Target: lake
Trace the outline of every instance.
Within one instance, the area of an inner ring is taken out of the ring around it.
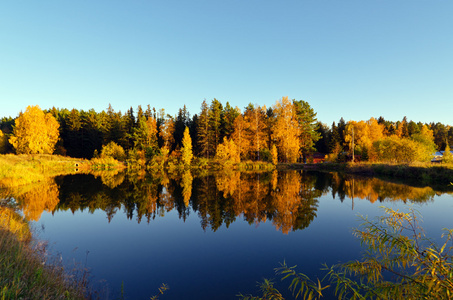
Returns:
[[[289,266],[298,265],[297,270],[313,278],[325,276],[320,269],[323,263],[330,265],[359,258],[362,250],[359,242],[351,233],[361,222],[359,215],[375,216],[384,214],[381,206],[407,211],[411,207],[419,211],[423,217],[423,226],[429,237],[439,241],[442,228],[453,228],[453,198],[446,187],[439,190],[422,186],[413,186],[370,178],[345,175],[304,171],[274,171],[266,173],[221,172],[209,175],[195,176],[189,172],[179,175],[154,177],[144,173],[100,173],[96,176],[83,174],[58,177],[48,182],[1,192],[4,198],[14,199],[25,217],[29,220],[37,238],[47,241],[49,251],[59,256],[68,268],[76,266],[89,268],[93,288],[105,299],[118,299],[123,289],[125,299],[147,299],[158,293],[158,289],[163,282],[171,288],[159,299],[236,299],[238,293],[259,295],[257,284],[265,278],[274,278],[278,288],[287,295],[288,282],[281,284],[273,269],[285,261]]]

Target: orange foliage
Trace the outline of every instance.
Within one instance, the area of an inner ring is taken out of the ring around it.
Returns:
[[[13,130],[13,134],[10,138],[9,141],[16,150],[16,154],[53,154],[55,146],[59,138],[59,122],[49,113],[45,114],[38,106],[28,106],[24,113],[21,112],[15,122],[15,126]]]

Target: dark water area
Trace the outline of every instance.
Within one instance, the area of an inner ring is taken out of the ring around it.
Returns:
[[[14,198],[26,219],[30,221],[38,239],[47,240],[49,251],[60,256],[69,268],[76,264],[89,269],[93,286],[104,299],[118,299],[123,285],[125,299],[148,299],[157,293],[162,282],[171,288],[159,299],[236,299],[238,293],[259,295],[257,284],[265,278],[275,278],[276,286],[288,296],[287,287],[290,282],[280,282],[273,270],[284,260],[289,266],[298,265],[297,270],[314,278],[326,275],[320,269],[323,263],[329,265],[360,258],[362,253],[359,241],[351,233],[361,223],[359,215],[375,216],[384,214],[381,206],[407,211],[410,207],[418,210],[423,218],[423,226],[430,237],[439,241],[442,228],[453,228],[453,198],[451,194],[438,192],[429,187],[417,187],[370,178],[363,178],[338,174],[301,171],[275,171],[267,173],[223,172],[205,176],[195,176],[189,172],[180,175],[153,177],[148,174],[124,174],[75,175],[60,177],[48,182],[23,188],[2,191],[3,198]]]

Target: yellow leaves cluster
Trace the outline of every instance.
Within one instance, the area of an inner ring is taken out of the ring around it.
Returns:
[[[184,132],[182,142],[183,145],[182,150],[182,161],[185,166],[190,166],[191,162],[193,158],[192,145],[192,140],[189,133],[189,129],[190,128],[186,127]]]
[[[53,154],[55,146],[59,138],[59,122],[49,113],[45,114],[38,106],[28,106],[24,113],[20,113],[18,118],[15,121],[15,125],[13,130],[13,134],[10,138],[9,141],[16,150],[16,154]]]
[[[217,149],[216,154],[216,158],[221,160],[226,161],[233,163],[239,163],[240,161],[240,152],[233,139],[228,139],[224,137],[223,143],[218,146]]]
[[[380,124],[372,117],[369,121],[351,121],[346,125],[345,134],[345,140],[346,144],[348,144],[350,149],[352,149],[353,135],[354,137],[354,147],[358,146],[360,150],[366,149],[370,149],[375,141],[381,140],[384,136],[384,125]]]
[[[276,117],[276,121],[273,128],[272,138],[277,141],[277,145],[280,151],[279,152],[283,160],[291,163],[296,162],[299,155],[300,142],[299,139],[299,125],[296,117],[296,113],[293,105],[286,95],[286,97],[284,97],[273,106],[273,110]]]

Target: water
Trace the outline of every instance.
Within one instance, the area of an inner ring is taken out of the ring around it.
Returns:
[[[101,174],[97,177],[90,175],[75,175],[57,178],[50,182],[8,192],[15,197],[27,218],[33,221],[32,226],[37,229],[39,239],[47,240],[51,251],[60,255],[67,266],[79,265],[90,269],[91,281],[103,298],[117,299],[123,284],[125,299],[146,299],[155,294],[162,283],[168,284],[170,288],[160,299],[236,299],[238,293],[259,295],[257,283],[264,278],[276,278],[274,268],[285,260],[290,266],[298,264],[298,270],[314,278],[326,274],[319,270],[324,262],[328,265],[360,258],[360,243],[351,234],[353,228],[361,224],[358,215],[378,216],[384,213],[380,206],[406,210],[411,206],[423,215],[423,226],[430,237],[440,241],[441,228],[453,228],[453,200],[451,195],[425,187],[416,187],[374,179],[322,173],[297,171],[275,172],[269,173],[222,173],[199,177],[189,173],[178,176],[166,176],[155,178],[145,174]],[[281,283],[277,277],[277,287],[286,293],[288,283]]]

